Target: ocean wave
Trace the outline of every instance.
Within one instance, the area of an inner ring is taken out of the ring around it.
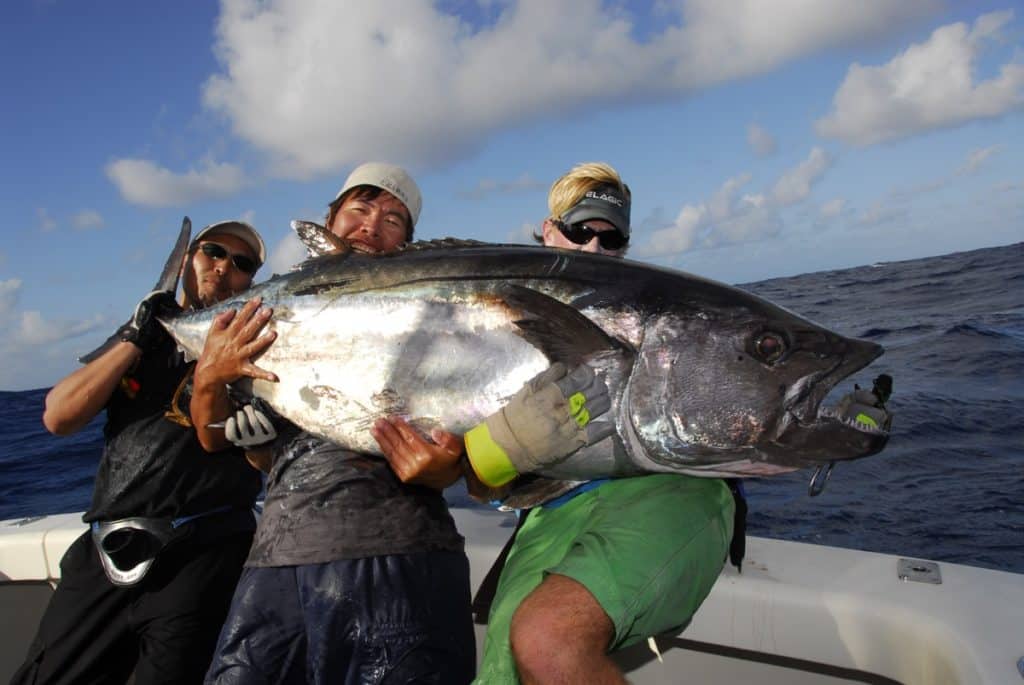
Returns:
[[[978,323],[969,322],[965,322],[952,326],[945,331],[946,334],[956,334],[975,335],[994,338],[1016,338],[1020,335],[1008,329],[997,328]]]
[[[933,326],[922,324],[916,324],[914,325],[896,328],[873,327],[859,333],[857,337],[866,338],[881,338],[894,335],[925,334],[930,333],[935,330]]]

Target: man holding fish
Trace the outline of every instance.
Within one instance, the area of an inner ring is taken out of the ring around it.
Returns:
[[[440,683],[468,683],[475,667],[475,646],[469,608],[469,570],[463,544],[439,490],[399,481],[383,459],[343,448],[278,419],[276,428],[266,413],[248,405],[237,413],[226,386],[246,376],[275,382],[277,377],[249,361],[274,342],[274,334],[258,336],[273,312],[254,300],[215,319],[197,366],[191,410],[203,445],[212,451],[230,445],[229,438],[248,448],[250,460],[268,470],[266,500],[255,538],[207,676],[207,682],[406,682],[428,678]],[[356,167],[330,204],[326,224],[331,233],[350,249],[372,254],[393,252],[411,238],[421,207],[420,189],[404,169],[389,164],[369,163]],[[226,420],[225,430],[208,427]]]
[[[522,513],[489,613],[487,638],[476,683],[626,682],[609,655],[611,651],[685,624],[706,596],[722,568],[733,530],[733,497],[722,480],[661,473],[636,478],[592,480]],[[549,214],[537,239],[546,246],[618,257],[626,255],[630,233],[630,192],[613,168],[600,162],[578,165],[554,183],[549,194]],[[503,487],[534,463],[500,427],[506,424],[492,416],[464,436],[471,472],[491,488]],[[417,482],[453,454],[423,441],[407,423],[396,417],[376,423],[375,432],[386,455],[406,482]],[[433,437],[440,445],[452,445],[451,437],[439,434]]]
[[[49,431],[60,436],[75,434],[105,410],[104,443],[90,506],[83,519],[91,528],[72,544],[61,561],[61,580],[52,596],[24,665],[14,676],[12,683],[125,682],[133,673],[136,684],[199,682],[207,666],[256,527],[252,509],[262,484],[237,447],[213,456],[204,452],[180,407],[190,368],[157,318],[161,314],[206,308],[248,289],[266,255],[262,239],[251,225],[237,220],[209,224],[189,243],[190,222],[186,219],[177,245],[155,290],[140,302],[132,316],[103,346],[81,360],[86,364],[59,382],[48,392],[42,421]],[[184,281],[181,307],[173,300],[180,274]]]

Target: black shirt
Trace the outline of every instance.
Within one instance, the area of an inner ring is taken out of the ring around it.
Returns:
[[[245,461],[243,450],[235,448],[216,453],[207,453],[199,443],[193,427],[180,425],[166,417],[173,396],[189,368],[168,337],[166,346],[143,356],[137,369],[123,380],[108,402],[104,450],[96,477],[91,505],[82,519],[86,522],[115,520],[128,517],[177,517],[206,513],[226,505],[242,509],[251,508],[261,488],[260,474]]]
[[[429,488],[401,483],[383,458],[349,451],[289,425],[283,432],[275,447],[275,459],[267,483],[267,495],[247,565],[259,567],[315,564],[338,560],[439,550],[463,551],[464,540],[457,530],[441,493]]]

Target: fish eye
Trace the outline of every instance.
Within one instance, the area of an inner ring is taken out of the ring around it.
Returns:
[[[775,333],[767,332],[760,335],[754,342],[754,351],[757,357],[766,363],[771,364],[776,362],[783,357],[787,348],[785,340],[779,335]]]

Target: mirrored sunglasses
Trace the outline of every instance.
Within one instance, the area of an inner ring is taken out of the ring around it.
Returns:
[[[258,268],[257,263],[251,258],[242,254],[232,254],[223,246],[217,243],[209,242],[203,242],[198,247],[206,257],[216,260],[221,260],[230,256],[231,261],[235,268],[247,274],[254,274]]]
[[[561,221],[554,221],[556,226],[565,238],[575,244],[584,245],[588,243],[596,236],[602,249],[611,251],[620,250],[628,244],[628,238],[615,229],[605,230],[596,230],[587,225],[585,221],[572,224],[567,224]]]

